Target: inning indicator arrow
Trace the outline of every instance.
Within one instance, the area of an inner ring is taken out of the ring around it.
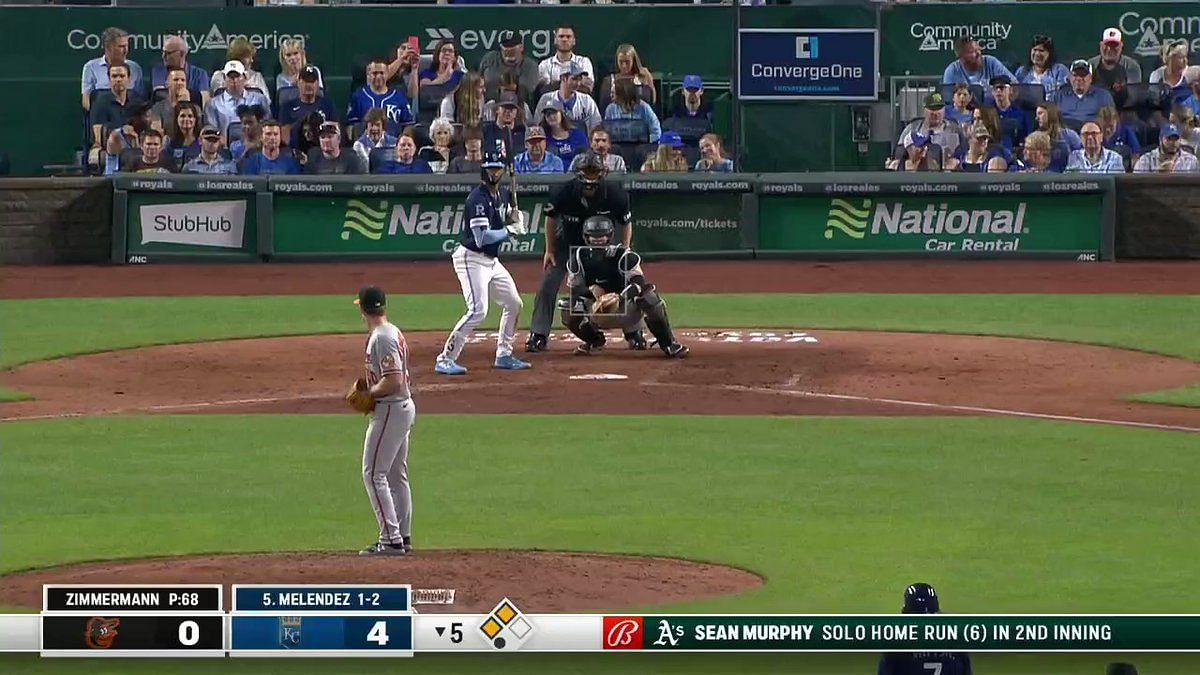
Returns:
[[[445,632],[446,628],[445,626],[435,626],[434,628],[437,633],[440,636],[438,637],[443,636],[444,632]]]

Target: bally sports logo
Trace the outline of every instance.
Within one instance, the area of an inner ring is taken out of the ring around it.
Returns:
[[[603,650],[639,650],[643,648],[644,625],[642,616],[604,616],[603,621]]]

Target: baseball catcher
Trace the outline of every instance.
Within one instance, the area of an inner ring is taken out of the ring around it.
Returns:
[[[570,299],[559,302],[563,323],[584,343],[576,348],[575,355],[588,355],[603,349],[606,342],[604,329],[619,328],[626,334],[637,331],[643,320],[667,358],[685,358],[690,350],[675,340],[670,326],[665,302],[643,275],[638,254],[624,246],[614,244],[615,225],[607,215],[594,215],[583,221],[582,232],[585,246],[573,247],[566,265]]]

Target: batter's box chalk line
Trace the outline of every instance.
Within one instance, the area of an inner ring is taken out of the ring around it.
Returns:
[[[736,330],[682,330],[677,333],[682,338],[692,342],[744,344],[819,344],[818,338],[806,332],[794,331]],[[468,341],[472,344],[491,342],[497,340],[499,336],[498,332],[476,331]],[[550,342],[577,343],[581,341],[571,332],[559,332],[548,335]],[[607,331],[612,335],[617,331]]]

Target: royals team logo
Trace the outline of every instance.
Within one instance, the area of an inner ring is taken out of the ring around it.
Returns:
[[[111,647],[118,634],[120,618],[108,619],[95,616],[88,621],[85,632],[85,642],[90,649],[107,649]]]
[[[604,650],[625,650],[642,649],[644,631],[643,618],[639,616],[604,616],[603,621],[603,629],[604,633],[603,646]]]
[[[279,618],[279,643],[282,648],[287,649],[295,649],[300,647],[302,642],[302,617],[296,616],[283,616]]]

